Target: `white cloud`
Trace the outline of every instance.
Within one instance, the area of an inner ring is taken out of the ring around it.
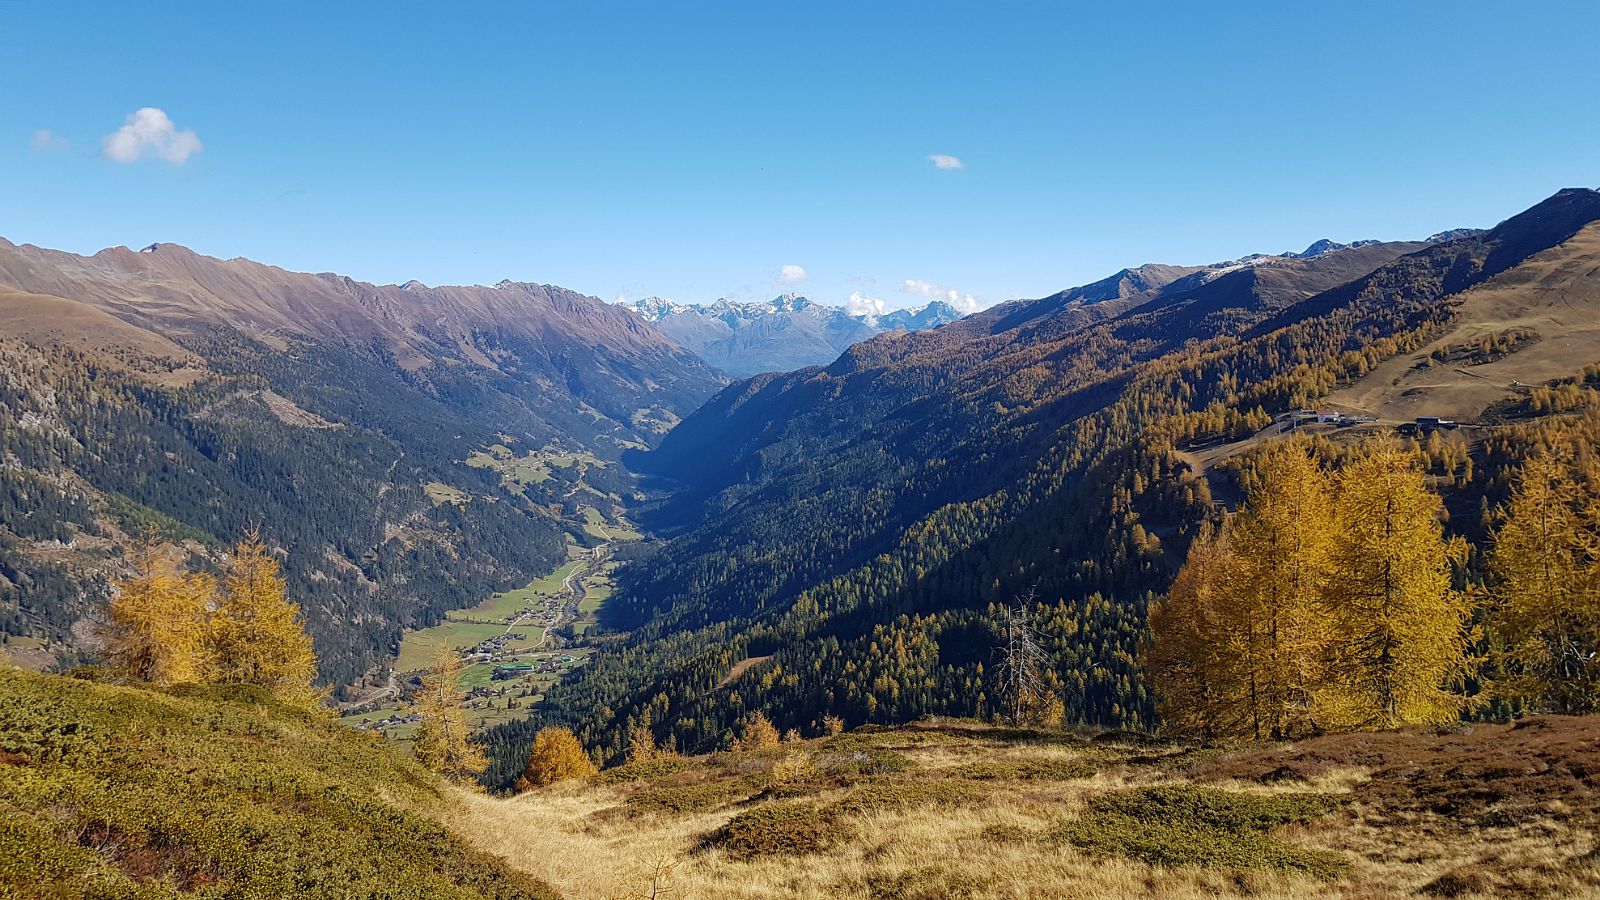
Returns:
[[[953,170],[964,169],[964,164],[962,160],[955,156],[943,154],[932,154],[928,158],[934,165],[937,169],[946,170]]]
[[[885,304],[883,300],[858,291],[850,294],[846,303],[846,312],[852,316],[864,316],[876,318],[885,312]]]
[[[121,163],[132,163],[150,155],[174,165],[180,165],[204,148],[193,130],[178,130],[166,113],[158,108],[144,107],[129,115],[121,128],[104,138],[102,144],[102,157]]]
[[[963,314],[969,314],[981,308],[979,302],[972,294],[919,279],[907,279],[902,284],[900,290],[904,293],[915,294],[946,302]]]
[[[70,148],[70,142],[65,138],[58,135],[48,129],[40,129],[33,132],[30,141],[30,148],[35,151],[62,151]]]
[[[785,282],[790,283],[797,283],[805,281],[807,277],[807,273],[804,267],[796,264],[784,264],[780,270],[780,279]]]

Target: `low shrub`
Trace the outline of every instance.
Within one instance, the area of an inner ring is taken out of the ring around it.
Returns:
[[[897,774],[911,771],[915,766],[911,759],[895,751],[879,747],[857,745],[841,747],[828,746],[813,755],[812,763],[817,770],[828,775],[843,776],[868,776]]]
[[[876,873],[868,876],[865,883],[869,893],[876,900],[959,900],[981,896],[983,884],[973,876],[936,867],[922,867],[897,873]]]
[[[653,784],[628,796],[624,803],[631,809],[643,812],[670,814],[684,814],[719,809],[749,798],[759,790],[753,779],[747,778],[721,779],[679,784]]]
[[[595,781],[603,785],[625,784],[640,781],[647,781],[673,775],[695,767],[695,762],[687,757],[675,756],[663,756],[661,757],[628,763],[601,771]]]
[[[848,823],[841,822],[836,810],[809,802],[786,801],[764,804],[740,813],[707,838],[706,845],[717,847],[735,859],[747,859],[764,856],[790,856],[820,853],[852,838],[855,833]]]
[[[1052,836],[1089,852],[1134,858],[1155,865],[1297,870],[1326,880],[1347,872],[1350,864],[1338,854],[1295,847],[1270,838],[1266,831],[1278,825],[1309,822],[1339,806],[1339,799],[1323,794],[1254,795],[1186,785],[1169,785],[1123,790],[1097,797],[1084,815],[1057,828]]]
[[[1006,823],[987,825],[980,833],[983,839],[992,843],[1003,844],[1015,844],[1026,843],[1036,840],[1041,836],[1037,831],[1019,825]]]
[[[0,754],[10,755],[33,764],[53,763],[90,752],[96,747],[91,738],[91,729],[68,711],[45,698],[30,696],[13,697],[0,711]]]
[[[985,792],[977,786],[957,781],[877,781],[858,785],[831,807],[838,812],[854,814],[884,809],[894,809],[922,805],[948,805],[972,802],[981,798]]]

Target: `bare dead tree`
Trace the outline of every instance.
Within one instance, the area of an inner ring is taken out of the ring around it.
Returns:
[[[1025,724],[1033,707],[1045,696],[1047,689],[1043,675],[1048,661],[1031,619],[1035,596],[1034,588],[1018,599],[1016,603],[1003,608],[1000,626],[1001,644],[994,649],[999,661],[993,670],[1001,705],[1010,723],[1019,726]]]

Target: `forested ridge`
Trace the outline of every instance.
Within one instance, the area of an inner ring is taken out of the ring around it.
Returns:
[[[1055,663],[1049,676],[1071,721],[1144,729],[1156,723],[1154,698],[1139,665],[1149,601],[1165,591],[1195,533],[1216,514],[1209,485],[1183,457],[1192,444],[1252,434],[1283,411],[1307,405],[1387,358],[1420,347],[1452,320],[1454,295],[1566,240],[1600,215],[1600,193],[1580,189],[1561,193],[1491,230],[1424,247],[1375,245],[1316,260],[1240,269],[1198,281],[1181,276],[1128,300],[1110,316],[1089,315],[1059,299],[1011,304],[936,331],[865,341],[830,367],[756,378],[729,388],[674,430],[656,452],[631,461],[636,468],[675,479],[685,487],[662,521],[699,522],[626,570],[610,611],[613,627],[637,629],[621,648],[601,655],[585,675],[552,691],[534,721],[497,730],[490,781],[509,781],[535,728],[552,720],[571,724],[604,759],[621,755],[630,729],[644,722],[662,740],[693,752],[726,743],[753,709],[765,710],[779,728],[817,729],[826,714],[856,723],[993,712],[985,670],[991,666],[998,607],[1030,593]],[[1501,500],[1509,471],[1538,436],[1520,445],[1475,447],[1476,468],[1455,475],[1451,509]],[[739,679],[722,684],[733,666],[748,657],[762,660]],[[1451,519],[1451,530],[1481,529],[1481,514]]]

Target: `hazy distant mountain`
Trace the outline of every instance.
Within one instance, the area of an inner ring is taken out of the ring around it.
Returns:
[[[653,297],[620,304],[687,349],[722,371],[741,377],[767,371],[786,371],[833,362],[849,345],[898,328],[916,332],[960,319],[961,313],[944,301],[935,301],[923,306],[880,313],[855,313],[844,307],[817,303],[796,294],[786,294],[768,302],[743,303],[724,299],[705,305],[690,305]]]

